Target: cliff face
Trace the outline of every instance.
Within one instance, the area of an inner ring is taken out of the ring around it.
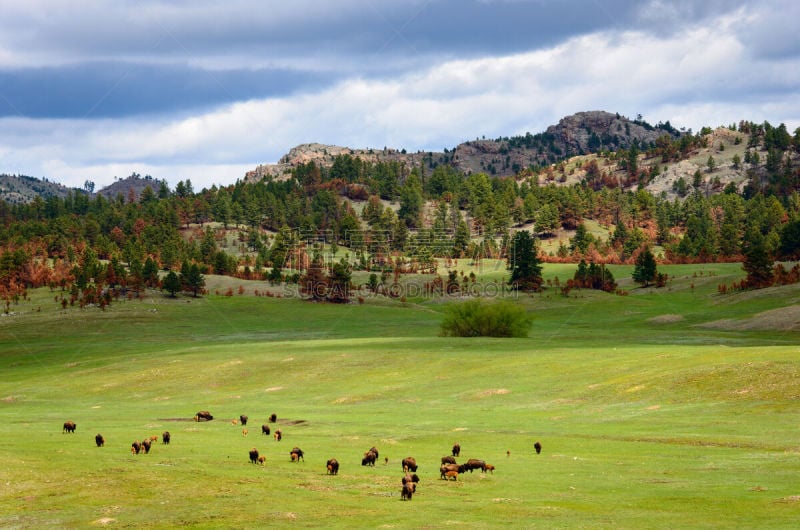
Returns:
[[[359,149],[314,143],[300,145],[291,149],[277,164],[260,165],[245,175],[245,180],[257,181],[266,176],[281,178],[291,172],[292,167],[312,161],[322,167],[331,167],[336,156],[345,154],[373,162],[398,161],[411,167],[423,164],[429,169],[441,164],[448,164],[465,173],[485,172],[492,175],[503,176],[513,175],[530,166],[543,166],[574,155],[596,152],[605,149],[613,150],[630,147],[636,139],[643,147],[665,134],[680,135],[668,125],[654,127],[640,120],[634,121],[616,114],[600,111],[579,112],[561,119],[557,125],[552,125],[543,133],[470,141],[458,145],[453,151],[408,153],[395,149]]]

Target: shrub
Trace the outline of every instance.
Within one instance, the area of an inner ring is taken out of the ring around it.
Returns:
[[[441,324],[440,331],[440,336],[475,337],[479,336],[500,337],[513,337],[522,338],[527,337],[533,319],[521,306],[508,302],[485,302],[477,299],[452,304],[446,307],[444,319]]]

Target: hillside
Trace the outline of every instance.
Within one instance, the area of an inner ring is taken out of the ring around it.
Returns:
[[[482,172],[498,176],[512,176],[527,168],[546,165],[567,159],[571,156],[630,147],[635,142],[644,147],[651,145],[660,136],[667,134],[674,138],[681,134],[668,124],[652,126],[640,120],[631,120],[618,114],[601,111],[578,112],[560,120],[558,124],[549,126],[543,133],[469,141],[460,144],[451,150],[409,153],[404,149],[385,148],[381,149],[359,149],[314,143],[304,144],[294,147],[275,164],[260,165],[246,174],[245,180],[256,181],[266,176],[280,177],[299,165],[313,161],[321,167],[330,167],[337,156],[345,154],[371,162],[402,162],[411,167],[423,164],[429,168],[445,163],[466,174]]]
[[[84,190],[69,188],[57,183],[28,176],[22,175],[16,175],[0,174],[0,199],[10,204],[18,204],[32,202],[36,196],[45,199],[51,197],[65,198],[70,192],[77,193],[85,193]]]
[[[127,200],[130,194],[134,195],[134,200],[138,200],[146,188],[150,187],[156,196],[163,182],[148,175],[142,177],[138,174],[134,173],[126,178],[116,180],[110,185],[103,188],[96,193],[112,200],[121,193]]]

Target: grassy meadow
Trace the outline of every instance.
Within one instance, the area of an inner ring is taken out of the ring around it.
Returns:
[[[48,289],[38,291],[0,318],[0,528],[154,527],[243,528],[279,527],[456,528],[795,528],[800,517],[800,285],[721,295],[716,286],[743,277],[740,264],[659,266],[673,278],[664,289],[639,289],[630,283],[630,267],[611,267],[628,296],[574,290],[567,299],[554,290],[516,297],[535,317],[528,339],[459,339],[438,337],[443,301],[418,297],[402,302],[366,297],[365,303],[340,306],[244,295],[167,298],[152,292],[143,300],[114,303],[104,312],[97,308],[61,310]],[[459,462],[478,457],[496,466],[494,473],[465,473],[454,482],[439,479],[439,462],[456,441],[463,447]],[[411,502],[400,501],[401,458],[415,456],[421,481]],[[156,444],[148,455],[131,455],[130,443],[168,430],[172,433],[171,445]],[[273,411],[285,438],[279,443],[259,431]],[[568,278],[575,265],[546,265],[545,278]],[[375,468],[360,466],[361,456],[373,445],[381,451]],[[248,450],[254,446],[267,458],[264,467],[248,463]],[[341,465],[338,476],[327,476],[324,462],[336,457]],[[209,410],[216,419],[201,424],[191,420],[198,410]],[[288,452],[294,445],[304,449],[305,461],[291,463]],[[248,414],[248,436],[230,420]],[[61,433],[66,419],[77,423],[75,434]],[[94,446],[97,432],[107,439],[104,448]],[[486,273],[489,279],[501,279],[503,270]],[[544,447],[538,456],[532,448],[536,440]]]

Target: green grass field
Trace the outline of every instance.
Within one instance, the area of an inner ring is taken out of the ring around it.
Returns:
[[[337,306],[245,295],[169,299],[154,293],[144,300],[114,303],[103,313],[98,308],[60,310],[49,291],[39,290],[0,319],[0,462],[0,528],[155,527],[261,528],[266,526],[408,528],[433,527],[482,528],[795,528],[800,514],[800,310],[800,285],[719,296],[716,286],[742,276],[739,264],[660,266],[674,278],[666,289],[638,289],[629,282],[630,268],[612,268],[628,297],[576,290],[569,299],[550,291],[517,298],[535,317],[528,339],[457,339],[438,337],[442,302],[421,298],[403,303],[367,298],[364,304]],[[462,445],[461,459],[480,458],[497,466],[494,474],[467,473],[450,482],[439,479],[438,463],[456,441]],[[421,481],[412,502],[400,501],[401,458],[415,456]],[[169,429],[173,443],[155,446],[149,455],[131,455],[131,442]],[[280,443],[260,434],[260,426],[273,411],[285,436]],[[566,278],[575,265],[546,265],[545,278]],[[363,453],[373,445],[381,451],[375,468],[360,466]],[[253,446],[266,456],[266,466],[250,465],[247,452]],[[342,464],[338,476],[325,475],[325,460],[334,457]],[[242,414],[250,416],[247,437],[230,421]],[[216,416],[212,422],[194,423],[191,416],[204,408]],[[305,450],[305,462],[291,463],[288,451],[295,445]],[[76,421],[76,434],[61,434],[65,420]],[[106,447],[95,448],[96,433],[104,434]],[[542,455],[534,454],[533,442],[543,443]]]

